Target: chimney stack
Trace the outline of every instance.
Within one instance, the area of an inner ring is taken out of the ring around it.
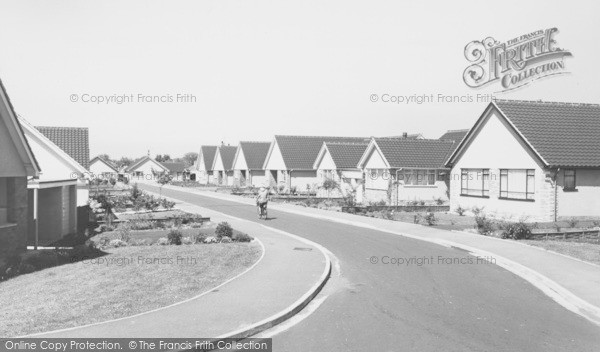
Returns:
[[[408,133],[407,132],[403,132],[402,136],[403,138],[407,138],[408,137]]]

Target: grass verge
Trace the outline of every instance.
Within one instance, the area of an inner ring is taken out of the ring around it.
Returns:
[[[51,268],[25,275],[0,283],[0,336],[11,337],[77,326],[129,316],[169,305],[192,297],[213,288],[247,269],[260,258],[262,248],[256,243],[231,243],[227,244],[125,247],[106,250],[107,255],[90,261],[83,261]]]
[[[600,244],[581,242],[558,241],[550,240],[545,241],[541,240],[522,240],[518,241],[526,244],[539,247],[582,260],[600,265]]]

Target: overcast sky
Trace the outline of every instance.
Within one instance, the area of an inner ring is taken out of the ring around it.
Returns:
[[[35,125],[89,127],[91,154],[107,153],[112,157],[165,153],[175,156],[199,149],[200,144],[236,143],[240,140],[271,140],[274,134],[379,136],[418,132],[435,139],[448,129],[470,128],[486,106],[485,102],[461,103],[395,104],[370,101],[371,94],[410,95],[418,94],[472,95],[497,92],[501,88],[498,84],[477,90],[466,86],[461,76],[468,65],[463,49],[468,42],[491,36],[502,42],[536,30],[557,27],[557,46],[570,50],[574,56],[565,60],[568,74],[537,81],[522,89],[496,95],[500,98],[600,103],[598,62],[600,29],[598,1],[540,1],[536,3],[517,1],[491,2],[487,9],[481,1],[285,1],[96,1],[0,0],[0,75],[19,114]],[[191,93],[198,100],[194,103],[136,103],[138,94],[164,96]],[[95,104],[80,101],[85,96],[135,95],[133,104]],[[74,93],[79,101],[70,101]]]

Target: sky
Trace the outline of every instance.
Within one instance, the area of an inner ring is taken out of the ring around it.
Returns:
[[[241,140],[271,141],[275,134],[355,136],[386,136],[421,132],[426,138],[438,138],[445,130],[470,128],[489,101],[457,102],[438,102],[438,94],[463,97],[496,93],[496,98],[600,103],[598,59],[600,38],[599,1],[484,2],[480,1],[265,1],[219,0],[197,1],[96,1],[0,0],[0,42],[3,48],[0,58],[0,76],[18,113],[34,125],[89,127],[91,156],[104,153],[113,157],[170,154],[173,158],[199,149],[201,145],[222,143],[235,145]],[[498,84],[476,89],[463,83],[463,72],[469,64],[463,52],[469,42],[490,37],[502,42],[533,31],[555,27],[560,31],[554,36],[559,46],[574,54],[565,60],[567,74],[543,79],[517,90],[502,93]],[[381,102],[385,96],[435,95],[436,101],[422,104]],[[114,101],[97,103],[98,98],[128,96],[131,101],[118,104]],[[177,94],[189,97],[187,102],[177,100]],[[155,95],[167,101],[151,101]]]

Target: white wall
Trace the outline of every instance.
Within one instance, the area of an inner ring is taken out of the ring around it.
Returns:
[[[576,169],[576,191],[564,191],[564,169],[558,173],[557,183],[558,183],[557,193],[558,203],[558,217],[592,216],[600,216],[600,169]]]
[[[316,170],[304,170],[302,171],[292,171],[290,180],[291,184],[291,187],[296,187],[297,191],[306,191],[308,183],[311,187],[315,184],[318,183],[317,172]]]
[[[252,186],[259,187],[263,186],[268,185],[268,181],[267,172],[264,170],[251,170],[250,172],[251,182]]]
[[[479,132],[454,166],[450,176],[451,190],[451,210],[454,211],[459,204],[462,208],[484,207],[487,214],[514,220],[525,219],[530,221],[541,220],[551,220],[551,215],[549,211],[553,208],[552,194],[547,193],[552,189],[550,179],[546,177],[546,173],[530,153],[526,150],[524,145],[507,127],[503,121],[497,116],[497,112],[492,111]],[[513,200],[499,199],[499,169],[535,169],[535,201]],[[490,177],[489,198],[461,196],[461,172],[462,168],[490,168]]]
[[[2,118],[0,118],[0,177],[22,177],[26,176],[26,170],[14,144],[12,139]],[[0,113],[4,113],[4,109],[0,108]]]
[[[98,177],[99,177],[104,174],[109,174],[116,177],[117,173],[110,167],[107,164],[100,160],[96,159],[93,163],[90,164],[89,171],[94,175]]]
[[[266,163],[266,169],[269,170],[286,170],[286,167],[280,150],[277,143],[275,142],[271,153]]]

